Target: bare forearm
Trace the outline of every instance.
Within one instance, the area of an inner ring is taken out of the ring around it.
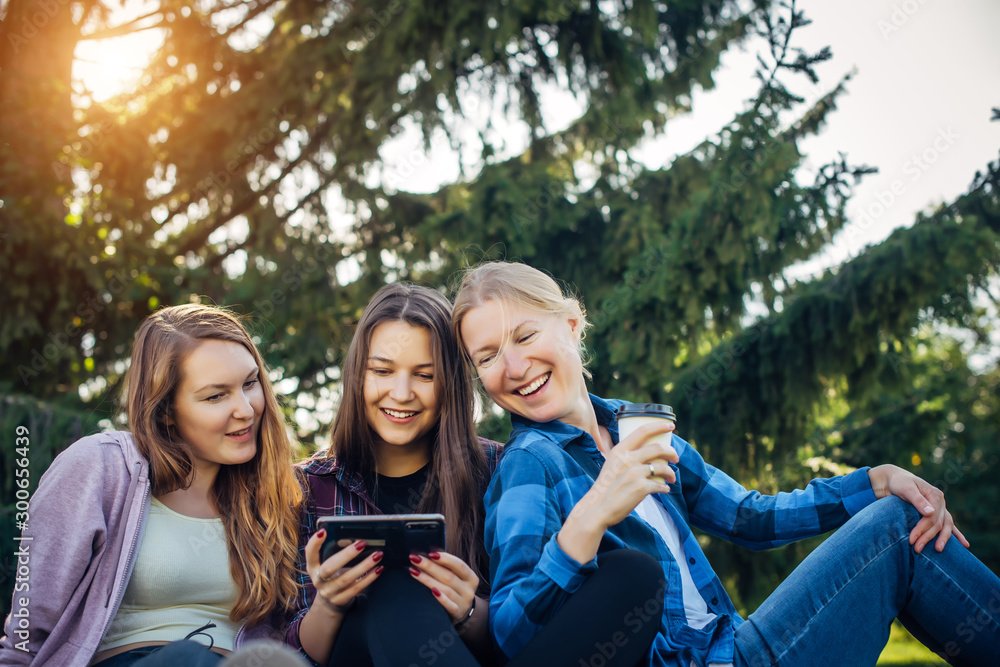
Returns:
[[[599,510],[587,493],[577,504],[570,513],[557,535],[557,543],[564,552],[579,563],[586,564],[596,557],[600,543],[606,529],[601,518]]]
[[[895,466],[885,464],[871,467],[868,472],[869,480],[872,486],[873,491],[877,499],[883,498],[890,494],[889,488],[889,476]]]
[[[303,618],[299,628],[299,640],[302,647],[313,660],[324,665],[328,661],[343,621],[343,615],[329,608],[318,598]]]

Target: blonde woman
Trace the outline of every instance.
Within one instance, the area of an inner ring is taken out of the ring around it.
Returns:
[[[583,632],[591,643],[574,652],[555,646],[548,664],[648,665],[660,667],[784,665],[875,665],[896,617],[922,641],[955,665],[995,665],[1000,645],[1000,615],[995,602],[1000,580],[972,555],[945,505],[942,492],[911,473],[890,464],[860,469],[846,476],[814,480],[804,489],[768,496],[744,488],[724,472],[709,465],[691,445],[675,435],[670,446],[653,437],[674,427],[646,425],[620,440],[614,413],[627,402],[588,394],[580,343],[587,324],[584,307],[543,272],[520,263],[486,263],[467,273],[455,301],[452,320],[460,343],[492,400],[512,414],[513,431],[486,495],[486,542],[493,576],[489,618],[493,637],[505,656],[520,655],[554,624],[582,628],[604,604],[579,604],[611,555],[632,552],[652,558],[661,565],[666,587],[649,591],[646,603],[609,624]],[[746,620],[739,616],[690,526],[753,549],[769,548],[836,529]],[[640,620],[648,618],[657,626],[652,640],[639,641]],[[621,593],[596,597],[609,602]]]

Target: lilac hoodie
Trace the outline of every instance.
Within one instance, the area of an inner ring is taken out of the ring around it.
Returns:
[[[133,566],[150,505],[149,464],[138,451],[130,433],[117,431],[87,436],[64,450],[44,473],[30,501],[28,524],[22,532],[11,612],[4,625],[4,634],[0,641],[0,665],[56,665],[60,667],[88,666],[118,609]],[[268,626],[253,628],[254,639],[275,634]],[[246,628],[242,626],[236,638],[237,647],[250,638]]]

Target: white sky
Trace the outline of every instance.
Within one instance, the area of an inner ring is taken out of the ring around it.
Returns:
[[[951,200],[967,190],[975,172],[1000,155],[1000,122],[990,122],[992,107],[1000,107],[1000,4],[995,0],[846,0],[839,2],[806,0],[796,3],[814,23],[793,33],[793,44],[814,52],[829,44],[834,58],[816,68],[821,82],[814,89],[804,77],[784,77],[805,84],[795,90],[811,101],[828,91],[847,71],[858,70],[821,133],[803,142],[807,167],[820,165],[845,152],[850,164],[866,164],[879,168],[879,173],[866,176],[848,205],[850,224],[821,257],[788,272],[799,279],[856,255],[867,245],[881,241],[895,228],[912,224],[917,212]],[[692,117],[672,121],[663,140],[642,153],[642,160],[651,166],[667,164],[675,153],[687,151],[726,122],[758,88],[752,76],[756,43],[748,43],[746,50],[736,50],[725,55],[712,92],[695,96]]]
[[[820,85],[813,88],[804,77],[785,75],[785,80],[802,84],[796,90],[811,102],[831,89],[847,71],[857,70],[823,132],[803,143],[807,166],[818,166],[846,152],[849,164],[867,164],[881,171],[862,180],[847,208],[851,224],[819,258],[789,271],[789,276],[801,279],[858,254],[866,245],[882,241],[895,227],[911,225],[917,212],[953,199],[967,190],[975,172],[997,157],[1000,150],[1000,122],[990,122],[991,108],[1000,106],[1000,1],[993,0],[847,0],[836,2],[806,0],[796,3],[814,23],[796,31],[792,43],[812,53],[829,44],[834,59],[818,66]],[[687,151],[720,128],[756,93],[754,52],[760,43],[748,43],[745,49],[732,51],[724,57],[713,92],[695,94],[692,115],[671,120],[664,136],[632,153],[652,169],[668,165],[676,154]],[[458,176],[458,165],[442,138],[430,156],[425,155],[416,136],[403,136],[392,142],[382,153],[385,160],[384,182],[404,190],[429,192]],[[549,97],[549,130],[563,127],[579,109],[569,94],[554,94]],[[504,132],[514,151],[525,138],[522,132]]]
[[[917,211],[951,200],[966,191],[974,175],[1000,154],[1000,122],[990,122],[992,107],[1000,107],[1000,3],[995,0],[909,0],[905,2],[881,0],[854,0],[836,3],[808,0],[801,3],[814,24],[800,31],[806,45],[830,44],[835,58],[818,71],[830,82],[853,66],[859,70],[823,133],[803,145],[813,161],[822,161],[843,150],[850,160],[877,166],[881,172],[864,179],[848,207],[853,227],[843,233],[823,263],[838,262],[857,254],[865,245],[883,240],[895,227],[912,225]]]

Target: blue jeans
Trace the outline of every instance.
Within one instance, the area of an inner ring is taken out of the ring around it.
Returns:
[[[98,663],[99,667],[124,667],[128,666],[145,667],[213,667],[223,660],[223,656],[209,650],[206,646],[190,640],[179,640],[166,645],[139,648],[115,655]]]
[[[952,536],[942,553],[935,550],[933,540],[918,555],[908,543],[909,533],[920,518],[914,506],[896,497],[886,497],[864,509],[815,549],[736,632],[736,667],[792,666],[811,665],[874,666],[888,639],[891,622],[897,617],[913,635],[943,658],[956,665],[1000,665],[1000,579]]]

